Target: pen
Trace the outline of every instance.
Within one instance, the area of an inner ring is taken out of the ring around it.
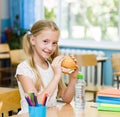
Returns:
[[[38,104],[37,97],[38,96],[34,95],[35,106],[39,105]]]
[[[28,95],[30,98],[33,104],[35,104],[34,95],[34,93],[33,92],[29,92]]]
[[[27,101],[30,106],[36,106],[37,104],[37,98],[34,93],[35,92],[29,92],[29,93],[25,95],[25,97]]]
[[[34,106],[32,102],[29,97],[25,97],[29,105],[30,106]]]
[[[45,92],[42,102],[42,106],[45,106],[47,101],[48,96]]]

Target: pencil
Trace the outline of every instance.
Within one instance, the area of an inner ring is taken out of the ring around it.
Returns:
[[[45,92],[42,102],[42,106],[45,106],[46,104],[47,98],[48,96]]]

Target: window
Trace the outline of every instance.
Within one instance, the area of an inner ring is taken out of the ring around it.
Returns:
[[[57,16],[56,10],[58,7],[57,0],[44,0],[44,15],[45,19],[56,20],[56,14]]]
[[[78,39],[85,40],[94,40],[99,41],[103,40],[112,41],[118,41],[118,34],[119,30],[118,25],[119,24],[118,21],[119,21],[118,12],[119,1],[117,0],[59,0],[61,1],[61,5],[57,6],[56,0],[43,0],[48,2],[45,5],[45,18],[49,18],[48,16],[52,16],[50,18],[54,18],[53,19],[57,18],[57,15],[59,15],[54,13],[60,13],[61,21],[60,20],[61,33],[61,37],[64,38]],[[61,8],[61,12],[56,12],[57,10],[55,9],[60,8]],[[48,13],[49,10],[49,15]],[[50,7],[51,5],[51,9]]]
[[[34,5],[34,12],[36,13],[30,13],[35,15],[30,18],[33,19],[34,17],[34,21],[35,21],[41,18],[50,19],[51,19],[57,22],[61,30],[61,38],[66,39],[88,40],[103,41],[101,40],[108,41],[118,41],[119,39],[119,27],[120,23],[117,21],[120,21],[119,18],[119,0],[35,0],[34,4],[31,5]],[[26,18],[30,20],[30,19],[27,12]],[[33,9],[30,10],[33,12]],[[25,7],[26,9],[28,8],[26,7]],[[27,19],[26,22],[28,22]]]

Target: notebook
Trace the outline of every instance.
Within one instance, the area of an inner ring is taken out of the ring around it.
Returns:
[[[120,90],[113,88],[108,88],[97,92],[97,96],[103,96],[106,97],[104,96],[109,97],[113,97],[120,98]]]
[[[100,103],[111,104],[120,104],[120,99],[119,98],[115,98],[103,97],[101,96],[100,98],[99,95],[96,99],[96,103]]]
[[[102,104],[102,103],[98,105],[97,109],[103,111],[111,111],[120,112],[120,105],[112,104]]]

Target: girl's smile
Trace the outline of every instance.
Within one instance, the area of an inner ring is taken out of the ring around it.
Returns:
[[[45,30],[41,32],[38,36],[32,38],[34,39],[31,39],[32,46],[33,44],[34,46],[34,54],[35,52],[37,57],[38,55],[42,57],[43,58],[47,59],[55,52],[57,45],[58,47],[59,32],[57,31],[47,30]]]

